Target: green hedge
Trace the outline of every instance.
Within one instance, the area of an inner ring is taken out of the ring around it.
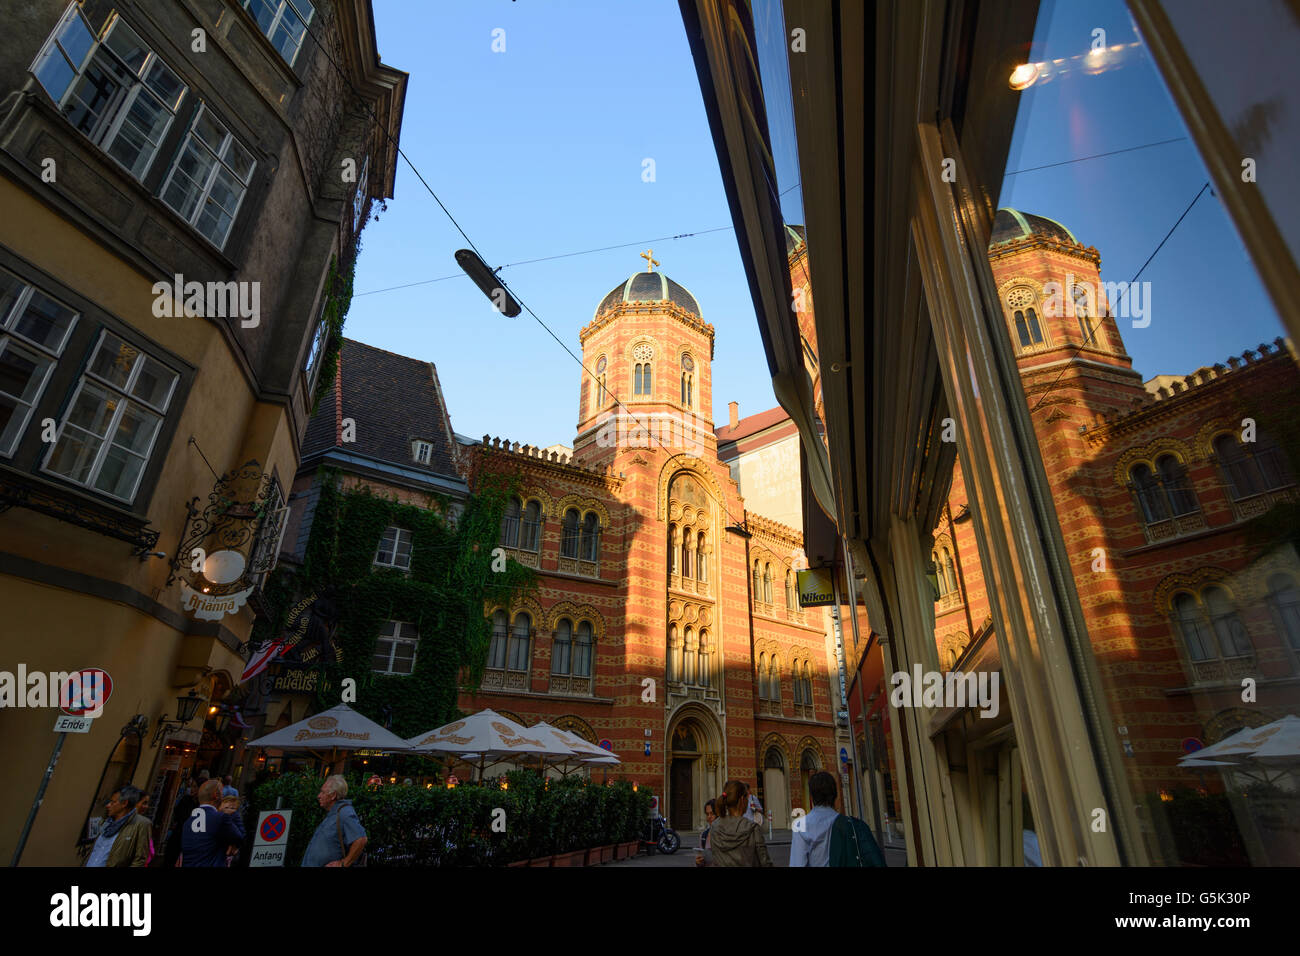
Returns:
[[[364,786],[359,774],[348,774],[350,798],[368,834],[369,866],[500,866],[511,862],[645,838],[652,792],[644,786],[634,791],[631,783],[623,779],[606,785],[575,779],[543,781],[534,771],[510,772],[505,791],[489,786],[462,785],[452,789],[394,785]],[[278,797],[283,797],[283,808],[293,810],[285,865],[298,866],[314,831],[325,816],[317,801],[321,779],[308,774],[285,774],[254,789],[253,801],[256,811],[274,809]],[[494,818],[504,820],[504,832],[493,831]]]

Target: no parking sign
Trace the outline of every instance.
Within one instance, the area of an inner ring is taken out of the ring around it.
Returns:
[[[292,810],[281,810],[263,811],[259,816],[254,846],[249,863],[249,867],[283,866],[284,862]]]

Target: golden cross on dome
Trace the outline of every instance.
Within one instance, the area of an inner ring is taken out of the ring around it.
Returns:
[[[647,272],[653,272],[653,266],[660,265],[659,261],[653,258],[652,249],[649,249],[645,252],[640,254],[640,257],[647,260]]]

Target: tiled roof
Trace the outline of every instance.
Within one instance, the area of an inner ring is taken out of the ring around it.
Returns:
[[[740,419],[735,427],[728,425],[720,427],[715,430],[718,442],[728,442],[737,441],[780,423],[789,418],[788,413],[780,406]]]
[[[303,458],[334,447],[387,462],[448,477],[458,477],[453,434],[433,363],[395,354],[349,339],[343,339],[336,382],[328,389],[309,423],[303,449]],[[412,453],[412,441],[425,440],[433,446],[428,465],[415,460]],[[355,419],[357,440],[345,445],[340,441],[343,418]],[[339,381],[342,385],[341,403],[338,394]]]

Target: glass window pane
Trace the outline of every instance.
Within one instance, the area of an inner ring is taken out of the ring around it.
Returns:
[[[173,385],[177,379],[177,375],[147,355],[132,387],[132,395],[162,410],[167,407]]]
[[[194,132],[203,143],[210,147],[213,153],[219,155],[228,131],[224,125],[216,118],[210,110],[203,108],[194,124]]]
[[[101,128],[111,106],[131,81],[130,75],[114,61],[99,53],[75,85],[71,94],[63,108],[64,115],[72,126],[88,136],[93,137],[103,132]]]
[[[5,339],[0,354],[0,391],[26,403],[32,403],[43,383],[46,372],[53,364],[51,360],[37,352],[19,344],[11,339]]]
[[[12,324],[13,331],[57,354],[62,350],[66,337],[76,318],[76,313],[34,289],[32,294],[21,313]],[[5,306],[3,299],[6,290],[0,285],[0,308]],[[1,284],[4,277],[0,275]]]
[[[144,77],[144,82],[158,98],[170,111],[174,111],[178,105],[186,89],[185,85],[174,72],[159,59],[155,59],[149,66]]]
[[[0,270],[0,328],[6,327],[9,319],[10,313],[18,299],[22,294],[26,286],[20,279],[4,270]]]
[[[139,75],[150,51],[138,35],[119,17],[113,24],[105,38],[105,45],[120,57],[135,75]]]
[[[134,363],[141,353],[110,333],[105,335],[90,366],[92,372],[116,386],[124,388]]]
[[[42,54],[32,71],[45,90],[56,103],[62,99],[76,75],[75,71],[57,45],[51,44]]]
[[[142,176],[150,164],[172,118],[172,114],[149,93],[140,89],[111,143],[105,144],[108,154],[119,161],[138,177]]]
[[[161,418],[133,402],[127,402],[113,439],[113,444],[141,456],[147,455],[161,424]]]
[[[94,487],[106,493],[120,498],[129,499],[133,495],[139,476],[143,469],[146,459],[128,452],[116,445],[111,445],[105,455],[99,474],[94,483]]]
[[[116,395],[97,383],[84,381],[69,413],[67,420],[76,427],[90,432],[99,437],[105,436],[119,399]]]
[[[232,137],[227,148],[226,154],[223,159],[241,181],[246,183],[250,177],[255,164],[252,154]]]
[[[52,471],[83,484],[87,481],[102,440],[81,430],[71,426],[65,426],[51,456],[48,467]]]
[[[264,33],[269,31],[275,20],[279,1],[265,0],[244,0],[244,5]]]

